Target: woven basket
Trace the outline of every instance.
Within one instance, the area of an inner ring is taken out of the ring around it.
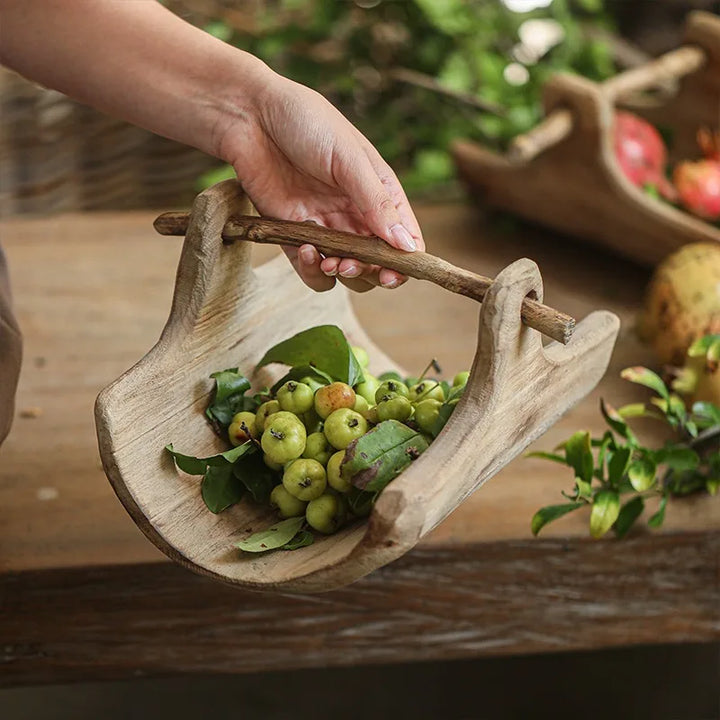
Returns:
[[[75,210],[187,207],[196,195],[198,177],[205,171],[220,164],[218,160],[196,150],[161,137],[76,103],[60,93],[40,87],[7,70],[0,67],[0,217],[23,213],[48,213]],[[175,12],[196,25],[204,24],[222,9],[222,4],[208,0],[185,0],[166,4]]]

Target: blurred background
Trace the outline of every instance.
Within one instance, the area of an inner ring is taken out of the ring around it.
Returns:
[[[599,81],[678,45],[684,17],[693,8],[720,12],[718,0],[256,0],[165,0],[165,4],[183,18],[232,44],[256,54],[277,71],[326,95],[365,133],[399,175],[410,195],[416,199],[453,197],[459,193],[447,145],[455,138],[470,138],[500,151],[511,138],[532,128],[542,116],[541,88],[554,72],[573,72]],[[58,93],[35,86],[7,70],[0,70],[0,214],[47,213],[76,209],[162,208],[187,206],[198,190],[233,173],[213,158],[83,107]]]

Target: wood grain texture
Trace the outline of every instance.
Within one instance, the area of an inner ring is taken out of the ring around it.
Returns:
[[[350,587],[320,596],[252,593],[224,587],[168,564],[11,574],[0,577],[0,685],[124,678],[175,673],[228,673],[545,652],[626,645],[704,641],[720,639],[720,537],[696,533],[624,540],[621,553],[614,550],[617,543],[553,540],[500,542],[465,548],[441,546],[418,549]]]
[[[250,245],[221,243],[220,236],[230,217],[246,213],[249,206],[236,181],[226,181],[200,194],[194,205],[178,270],[172,310],[160,340],[148,354],[100,394],[95,408],[99,445],[104,468],[120,500],[147,537],[172,559],[195,571],[232,584],[273,591],[323,591],[349,583],[406,553],[464,500],[595,387],[606,370],[619,327],[617,316],[605,311],[594,312],[579,325],[569,345],[552,344],[543,349],[539,333],[521,324],[521,305],[529,294],[541,301],[544,291],[537,266],[530,260],[518,260],[499,274],[483,298],[475,359],[465,393],[442,433],[429,449],[383,491],[366,522],[357,522],[298,551],[240,557],[233,544],[273,522],[271,510],[244,501],[217,516],[208,512],[197,492],[197,480],[178,471],[163,447],[169,443],[203,457],[218,451],[218,442],[201,413],[211,390],[210,373],[219,367],[253,368],[269,347],[308,326],[331,322],[341,325],[354,344],[365,346],[374,363],[389,366],[389,361],[365,335],[350,308],[346,294],[318,295],[302,285],[282,259],[253,273],[249,262]],[[276,380],[264,368],[251,377],[259,388]]]
[[[113,493],[98,459],[92,408],[97,393],[155,343],[165,324],[182,243],[174,238],[158,238],[152,230],[153,212],[87,214],[0,221],[0,233],[9,259],[17,315],[25,336],[25,362],[21,375],[14,428],[0,450],[0,572],[162,562],[164,557],[137,529]],[[582,318],[597,307],[606,307],[621,317],[623,326],[608,372],[594,392],[548,430],[532,449],[549,450],[581,427],[602,434],[604,424],[597,408],[600,396],[617,406],[647,399],[647,392],[618,378],[621,368],[637,364],[654,365],[653,353],[638,341],[632,327],[648,275],[644,270],[597,250],[589,263],[587,249],[563,237],[552,237],[534,228],[504,229],[467,204],[442,204],[416,207],[429,249],[467,268],[496,274],[518,257],[533,256],[539,261],[548,284],[546,299]],[[401,365],[419,374],[431,355],[438,355],[445,377],[470,367],[476,350],[477,304],[428,284],[408,283],[395,291],[378,290],[353,297],[353,309],[377,346],[386,350]],[[530,539],[529,520],[537,507],[562,501],[560,490],[569,487],[570,477],[553,463],[518,458],[460,506],[421,543],[448,543],[462,546],[504,540]],[[720,502],[696,496],[670,505],[663,532],[717,532],[720,528]],[[544,530],[543,535],[566,538],[587,537],[587,513],[569,515]],[[255,246],[251,254],[258,265],[279,255],[278,248]],[[663,443],[657,426],[642,428],[649,443]],[[26,417],[23,410],[38,407],[41,416]]]
[[[544,529],[540,539],[530,537],[530,517],[539,506],[560,502],[572,480],[562,467],[535,459],[516,459],[470,497],[406,556],[344,590],[298,600],[290,596],[249,593],[210,582],[173,565],[137,528],[114,495],[99,463],[92,410],[96,394],[155,343],[166,321],[182,242],[172,238],[158,238],[152,230],[153,212],[83,214],[0,221],[0,236],[7,252],[18,318],[25,334],[25,356],[14,426],[0,453],[0,682],[7,685],[184,672],[232,672],[307,663],[305,653],[316,663],[375,662],[662,642],[705,641],[717,639],[717,539],[720,535],[720,501],[701,495],[670,503],[663,530],[650,532],[641,522],[626,541],[588,542],[588,512],[573,513]],[[588,248],[533,228],[503,228],[468,204],[417,205],[416,209],[430,251],[469,269],[495,275],[518,257],[536,257],[547,281],[546,300],[581,318],[599,306],[619,314],[623,326],[607,373],[598,387],[530,447],[548,451],[580,427],[602,434],[598,402],[603,396],[617,406],[647,399],[645,390],[619,379],[621,368],[654,362],[652,352],[637,341],[632,324],[649,273],[598,249],[588,263]],[[399,289],[352,296],[354,311],[375,342],[404,367],[419,373],[430,355],[438,355],[446,377],[469,367],[476,350],[477,304],[428,284],[408,283]],[[278,256],[278,248],[255,246],[251,251],[256,265]],[[639,427],[648,443],[663,442],[656,425]],[[285,650],[280,630],[287,617],[292,633]],[[448,602],[430,602],[438,585]],[[333,622],[338,604],[349,625]],[[30,406],[42,411],[38,417],[21,415]]]
[[[494,280],[455,266],[443,259],[421,251],[409,253],[395,249],[376,236],[360,236],[353,233],[333,230],[311,223],[285,221],[268,218],[232,216],[226,223],[221,233],[224,243],[246,240],[262,244],[280,244],[299,248],[304,244],[311,244],[325,256],[352,257],[361,261],[395,270],[415,279],[427,280],[445,289],[482,302]],[[574,318],[546,306],[527,296],[522,303],[521,316],[524,323],[565,345],[570,341],[576,323]],[[169,212],[161,215],[154,221],[154,228],[162,235],[186,235],[190,218],[188,213]]]
[[[545,88],[546,123],[529,136],[520,139],[513,152],[503,157],[469,141],[456,142],[453,152],[461,177],[489,203],[550,227],[600,245],[651,267],[683,244],[702,241],[720,242],[720,230],[682,210],[648,196],[625,177],[616,161],[613,146],[614,111],[620,95],[647,85],[652,81],[696,69],[680,79],[677,94],[660,107],[630,107],[633,111],[673,133],[672,160],[698,156],[696,133],[701,126],[720,126],[720,18],[703,12],[690,15],[686,35],[688,45],[644,68],[638,68],[600,85],[579,77],[564,75],[554,77]]]
[[[158,238],[152,230],[153,213],[88,214],[0,221],[0,233],[7,252],[17,315],[25,336],[25,361],[20,381],[15,425],[0,451],[0,572],[143,563],[165,559],[140,533],[114,495],[99,462],[91,407],[99,391],[155,343],[165,324],[182,243],[174,238]],[[520,256],[537,257],[547,281],[546,299],[582,318],[597,307],[606,307],[621,317],[623,328],[607,374],[595,391],[547,431],[532,448],[549,450],[581,427],[602,434],[603,422],[597,407],[601,395],[617,406],[646,399],[648,393],[618,378],[622,367],[655,363],[651,350],[639,344],[632,327],[648,275],[644,270],[597,250],[589,263],[587,249],[559,236],[552,239],[538,229],[523,227],[514,230],[500,227],[468,204],[443,204],[416,207],[430,250],[464,267],[496,274]],[[470,367],[476,350],[477,304],[425,283],[408,283],[395,291],[378,290],[352,297],[354,310],[374,341],[404,367],[419,374],[431,355],[438,355],[445,377]],[[433,531],[422,543],[446,542],[461,545],[530,538],[529,521],[537,507],[561,501],[560,491],[571,481],[555,464],[520,458],[508,466]],[[698,497],[671,504],[666,522],[667,532],[720,530],[720,502]],[[587,514],[571,514],[542,531],[550,536],[580,538],[587,536]],[[251,254],[257,264],[279,255],[278,248],[255,246]],[[648,442],[663,443],[656,426],[644,428]],[[40,417],[23,416],[26,408],[39,408]]]

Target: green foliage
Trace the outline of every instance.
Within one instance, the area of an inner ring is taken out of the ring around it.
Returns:
[[[305,517],[295,517],[280,521],[266,529],[255,533],[241,542],[235,543],[237,547],[245,552],[258,553],[283,548],[292,550],[312,543],[311,539],[308,543],[307,536],[311,533],[306,533],[301,529],[305,522]]]
[[[571,503],[543,507],[532,517],[531,530],[536,535],[545,524],[581,507],[590,506],[590,534],[597,539],[613,529],[618,537],[624,537],[642,514],[648,499],[659,498],[659,505],[647,522],[648,527],[659,528],[663,523],[669,498],[705,491],[712,495],[720,489],[720,408],[708,402],[697,402],[689,412],[680,397],[671,391],[658,375],[647,368],[633,367],[623,371],[621,375],[624,379],[651,389],[656,395],[650,399],[650,405],[636,403],[616,409],[601,400],[600,410],[609,428],[601,438],[592,438],[586,430],[577,432],[557,449],[556,453],[534,452],[527,456],[564,464],[572,470],[575,485],[572,493],[562,493]],[[628,424],[628,420],[637,417],[653,418],[668,425],[676,435],[661,448],[650,448],[643,445]],[[717,343],[718,335],[695,342],[693,353],[704,356]],[[632,496],[623,503],[621,497]]]
[[[295,368],[300,367],[302,376],[314,369],[321,375],[353,386],[363,380],[362,369],[341,329],[332,325],[325,325],[311,328],[299,333],[269,349],[257,365],[260,368],[272,363],[281,363]]]
[[[343,476],[349,479],[358,489],[370,492],[380,491],[428,447],[428,442],[422,435],[401,422],[391,419],[380,423],[364,435],[353,442],[347,449],[342,465]]]
[[[244,395],[251,386],[250,382],[245,376],[238,372],[238,368],[231,368],[226,370],[216,372],[209,376],[215,380],[215,389],[213,399],[205,412],[212,425],[218,426],[222,429],[226,429],[230,425],[235,414],[247,410],[254,411],[258,404],[251,398]]]
[[[511,138],[532,128],[542,117],[541,89],[554,72],[573,72],[601,81],[615,71],[608,44],[586,36],[582,23],[609,26],[603,0],[556,0],[548,7],[525,13],[512,12],[501,1],[431,0],[367,3],[373,7],[360,7],[358,3],[321,0],[285,0],[280,3],[261,3],[243,13],[243,25],[217,19],[205,26],[208,32],[261,58],[277,72],[322,92],[365,134],[398,173],[408,191],[421,192],[449,183],[454,172],[447,146],[456,138],[471,138],[502,150]],[[407,70],[426,75],[448,90],[471,94],[479,100],[499,105],[506,110],[501,116],[485,112],[445,94],[399,80],[396,71]],[[554,45],[538,52],[521,40],[521,29],[527,20],[552,20],[559,24],[563,37]],[[506,79],[505,69],[513,62],[522,62],[527,71],[527,83],[514,85]],[[199,180],[204,187],[220,178],[235,177],[231,168],[223,167]]]

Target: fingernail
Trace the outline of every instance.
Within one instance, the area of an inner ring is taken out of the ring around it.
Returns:
[[[337,268],[334,268],[330,270],[323,270],[324,274],[329,277],[333,277],[337,275],[338,273]]]
[[[389,289],[395,288],[399,283],[399,282],[397,278],[392,278],[392,279],[383,283],[382,284],[383,287]]]
[[[300,254],[302,262],[307,265],[312,265],[315,261],[315,254],[312,248],[303,248],[300,250]]]
[[[352,278],[356,277],[360,274],[360,270],[357,266],[353,265],[344,270],[340,271],[340,276],[347,278]]]
[[[391,227],[390,230],[392,236],[400,249],[411,252],[416,250],[417,246],[415,240],[406,228],[402,225],[398,223]]]

